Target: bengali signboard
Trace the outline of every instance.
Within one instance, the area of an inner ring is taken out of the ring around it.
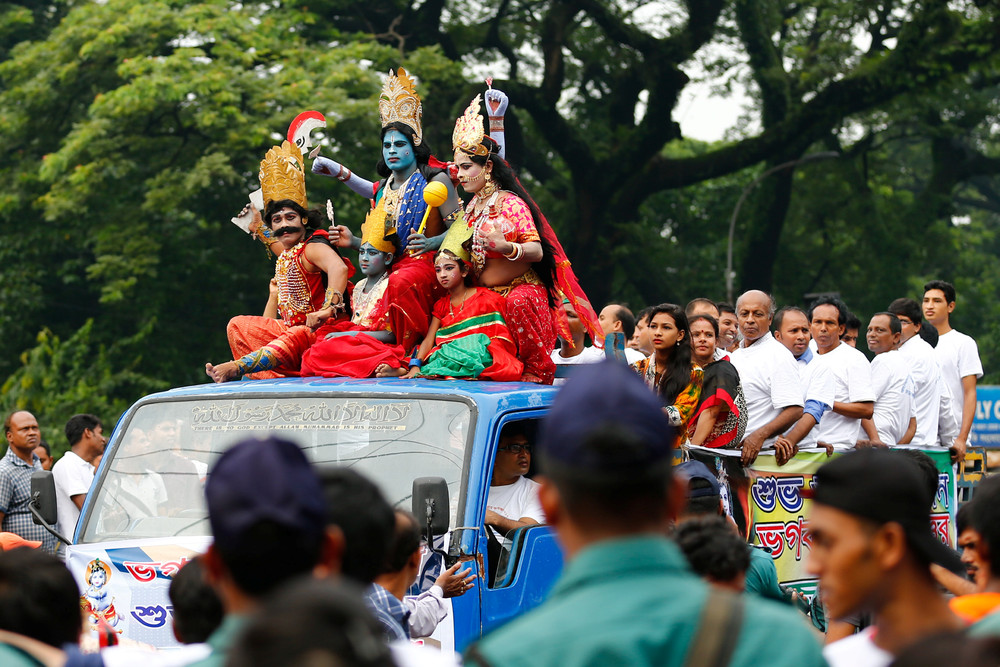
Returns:
[[[807,572],[806,566],[811,545],[808,528],[811,501],[800,496],[800,489],[811,488],[814,474],[819,467],[832,458],[821,452],[801,452],[784,466],[778,466],[773,455],[761,455],[749,469],[749,484],[733,491],[743,497],[734,498],[747,510],[749,541],[769,551],[775,563],[779,582],[788,587],[797,589],[810,597],[816,592],[817,580]],[[947,450],[925,451],[935,462],[939,471],[938,484],[931,515],[931,528],[941,541],[949,545],[955,545],[954,523],[955,505],[955,480]]]

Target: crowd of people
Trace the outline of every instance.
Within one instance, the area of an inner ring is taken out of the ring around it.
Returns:
[[[745,543],[728,515],[715,472],[696,459],[674,466],[676,419],[638,373],[613,360],[580,367],[562,388],[537,431],[516,427],[501,434],[484,521],[501,551],[508,531],[545,522],[556,533],[567,563],[544,603],[466,647],[464,662],[485,665],[663,664],[924,665],[959,640],[970,665],[996,664],[1000,617],[1000,481],[987,478],[959,515],[961,556],[940,542],[930,528],[930,508],[937,489],[937,470],[917,452],[872,448],[846,453],[819,468],[811,489],[809,571],[819,578],[821,606],[829,622],[830,643],[789,603],[768,554]],[[295,443],[272,438],[239,442],[216,459],[204,486],[213,538],[208,550],[180,569],[169,586],[176,636],[184,648],[160,653],[127,642],[100,650],[85,638],[78,585],[60,561],[35,541],[4,539],[0,561],[0,661],[6,665],[456,665],[459,657],[411,643],[409,638],[428,635],[449,613],[444,599],[467,594],[488,574],[473,560],[458,561],[419,590],[424,535],[414,516],[391,507],[373,482],[348,468],[312,466]],[[525,478],[535,453],[542,478]],[[835,624],[865,618],[843,636]],[[102,437],[93,425],[79,441]],[[82,414],[68,434],[89,422]]]
[[[4,423],[8,449],[0,468],[0,660],[5,665],[114,665],[455,664],[458,659],[408,641],[431,633],[449,612],[443,601],[493,581],[514,529],[551,525],[565,554],[565,569],[544,604],[468,647],[464,661],[484,665],[663,664],[922,665],[960,644],[969,664],[996,664],[1000,631],[999,485],[988,479],[957,518],[962,561],[930,532],[930,510],[938,488],[924,460],[900,450],[943,449],[963,460],[975,415],[975,389],[982,370],[975,341],[950,327],[958,295],[947,281],[927,282],[920,301],[901,297],[871,316],[864,334],[872,360],[855,348],[862,324],[837,297],[820,297],[806,311],[751,289],[730,305],[698,297],[684,307],[666,302],[636,313],[616,302],[596,313],[580,287],[555,234],[504,158],[503,125],[506,95],[487,90],[488,134],[477,96],[455,124],[452,165],[437,162],[423,138],[420,97],[403,69],[389,76],[380,98],[381,152],[376,183],[313,151],[312,173],[338,179],[373,203],[358,236],[341,224],[324,231],[320,214],[307,206],[304,156],[294,140],[271,149],[261,164],[262,211],[247,207],[248,230],[278,257],[264,315],[233,317],[226,331],[234,358],[205,368],[214,381],[294,376],[455,378],[564,384],[539,431],[507,429],[500,436],[483,523],[490,545],[484,561],[458,562],[421,586],[423,533],[413,515],[391,508],[373,483],[349,469],[314,469],[296,444],[278,439],[240,442],[215,460],[204,487],[214,542],[205,553],[180,570],[171,587],[175,633],[186,648],[165,654],[125,645],[87,654],[78,650],[84,632],[78,586],[56,557],[59,541],[29,513],[30,476],[49,460],[59,505],[55,534],[71,537],[106,442],[98,416],[77,414],[64,427],[70,450],[53,465],[33,414],[14,411]],[[820,592],[811,603],[781,588],[771,555],[746,543],[748,519],[732,497],[762,452],[784,466],[801,450],[843,454],[820,468],[811,489],[809,571],[819,579]],[[355,265],[342,253],[356,249],[363,279],[351,284]],[[528,478],[533,451],[543,477]],[[623,350],[600,348],[617,337],[626,342]],[[463,206],[455,182],[472,198]],[[672,465],[679,448],[687,462]]]

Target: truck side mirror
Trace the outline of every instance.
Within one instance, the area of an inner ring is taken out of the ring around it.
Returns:
[[[38,525],[54,525],[57,521],[57,505],[55,485],[51,471],[37,471],[32,473],[30,480],[31,498],[30,504],[37,510],[37,514],[33,512],[33,522]]]
[[[433,536],[446,534],[449,529],[449,495],[446,480],[440,477],[422,477],[414,480],[412,488],[412,512],[421,525],[421,530],[428,543],[433,543]]]

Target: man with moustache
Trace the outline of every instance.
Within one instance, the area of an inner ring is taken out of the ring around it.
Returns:
[[[31,497],[31,474],[42,469],[39,457],[33,453],[41,439],[39,426],[34,416],[28,411],[17,411],[10,414],[3,424],[8,447],[6,454],[0,462],[0,530],[17,534],[25,540],[42,543],[42,548],[51,553],[55,548],[55,538],[44,527],[35,524],[28,507]]]
[[[906,362],[897,349],[901,336],[901,324],[896,316],[888,312],[880,312],[872,317],[867,329],[866,338],[868,349],[876,355],[870,366],[872,380],[876,395],[873,418],[862,420],[862,425],[868,436],[877,435],[872,441],[887,445],[909,444],[916,432],[917,424],[913,409],[913,384]]]

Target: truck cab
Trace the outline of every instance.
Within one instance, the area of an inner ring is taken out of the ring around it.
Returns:
[[[432,544],[448,556],[471,564],[479,576],[476,586],[463,596],[450,598],[450,614],[425,642],[458,652],[488,630],[540,603],[562,568],[562,554],[549,527],[542,525],[522,528],[509,535],[498,564],[489,563],[485,514],[493,463],[502,428],[515,421],[537,422],[546,412],[557,389],[532,384],[426,380],[294,378],[185,387],[143,397],[124,414],[114,430],[66,553],[66,563],[82,587],[81,603],[93,625],[102,620],[123,636],[159,647],[175,647],[167,589],[173,576],[185,562],[206,549],[212,540],[203,493],[204,482],[218,456],[234,443],[249,437],[280,436],[296,442],[316,466],[350,466],[376,483],[392,506],[411,510],[424,522],[427,498],[419,497],[430,484],[442,492]]]

